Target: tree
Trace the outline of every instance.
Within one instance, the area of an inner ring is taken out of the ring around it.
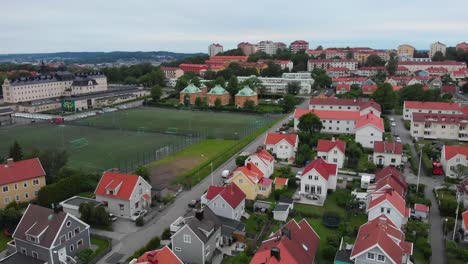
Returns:
[[[281,100],[281,105],[284,113],[288,113],[295,109],[295,101],[296,101],[294,96],[290,94],[288,94],[284,96],[282,102]]]
[[[320,45],[316,47],[316,50],[323,50],[323,46],[321,45]]]
[[[90,203],[86,202],[87,203],[81,203],[79,207],[80,219],[87,223],[90,223],[93,219],[94,217],[93,212],[94,204],[89,202]]]
[[[199,78],[196,76],[194,77],[190,80],[191,83],[198,87],[201,87],[201,83]]]
[[[229,80],[228,84],[226,88],[226,89],[230,94],[233,98],[235,95],[239,90],[239,86],[238,79],[237,77],[233,75]]]
[[[217,84],[223,87],[225,87],[226,83],[225,78],[221,76],[217,77],[215,80],[215,84]]]
[[[186,86],[187,88],[189,80],[185,77],[184,76],[180,77],[177,81],[175,86],[174,89],[177,94],[181,92]]]
[[[347,144],[345,152],[347,158],[348,158],[346,167],[354,169],[357,169],[358,167],[359,162],[360,158],[363,154],[363,150],[361,146],[357,143],[353,141],[349,141],[351,142],[347,142]]]
[[[80,204],[79,208],[80,216],[81,220],[91,225],[95,225],[103,227],[110,226],[111,222],[111,221],[108,214],[103,206],[97,206],[93,203],[89,202],[90,203],[84,203]]]
[[[271,61],[270,61],[266,64],[268,65],[267,68],[261,70],[260,75],[264,77],[280,77],[282,73],[281,66]]]
[[[68,160],[68,154],[66,150],[58,149],[47,149],[39,153],[39,159],[46,174],[47,182],[50,183],[54,182],[58,179],[59,171],[67,164]]]
[[[159,101],[162,95],[162,90],[160,86],[153,86],[151,90],[151,94],[152,100],[156,102]]]
[[[438,51],[433,55],[432,60],[433,61],[441,61],[445,60],[445,58],[442,52],[440,51]]]
[[[218,109],[219,108],[222,106],[222,103],[220,98],[216,98],[214,103],[214,107]]]
[[[246,100],[244,103],[244,108],[248,110],[253,110],[255,109],[255,105],[254,101],[250,100]]]
[[[378,86],[377,90],[373,93],[372,98],[376,102],[380,104],[381,105],[384,112],[387,112],[391,110],[395,107],[396,101],[396,95],[391,84],[387,83],[380,83],[382,84],[378,84]]]
[[[366,60],[365,64],[363,65],[370,67],[382,66],[385,65],[385,61],[380,57],[377,55],[370,55]]]
[[[151,180],[150,177],[150,173],[148,168],[144,166],[138,166],[135,170],[135,174],[140,176],[148,182],[152,181]]]
[[[196,107],[201,108],[202,106],[202,102],[203,104],[201,97],[197,97],[195,101],[195,103]]]
[[[9,154],[9,158],[11,158],[15,161],[19,161],[22,160],[23,156],[22,148],[21,147],[17,141],[15,140],[13,144],[10,147]]]
[[[352,50],[350,49],[348,49],[346,54],[346,58],[349,59],[353,59],[354,58],[354,54]]]
[[[301,86],[300,87],[300,82],[296,81],[292,81],[294,82],[289,82],[287,85],[287,90],[288,94],[293,95],[297,95],[299,93]]]
[[[245,160],[250,156],[245,156],[241,155],[235,158],[237,159],[235,161],[237,166],[240,167],[244,166],[245,162]]]
[[[306,144],[300,144],[297,152],[295,161],[296,165],[303,166],[307,161],[311,160],[312,156],[312,150],[310,146]]]
[[[315,114],[311,113],[307,113],[300,117],[299,120],[298,128],[302,131],[311,134],[316,133],[320,133],[320,132],[323,127],[323,125],[321,121]]]
[[[314,80],[313,88],[316,89],[323,88],[327,88],[331,85],[332,81],[332,79],[327,74],[325,70],[316,68],[312,71],[311,75]]]
[[[411,100],[418,101],[422,101],[423,99],[424,90],[422,85],[420,84],[416,84],[412,85],[404,86],[399,92],[400,104],[403,104],[404,101]]]
[[[165,76],[163,71],[159,69],[156,69],[142,76],[138,79],[138,83],[140,83],[144,85],[146,87],[151,87],[157,85],[164,85]]]
[[[83,250],[82,250],[77,254],[78,258],[82,263],[87,264],[92,260],[92,258],[93,250],[92,250],[88,248]]]
[[[389,60],[387,64],[387,71],[389,75],[390,76],[394,76],[396,73],[398,67],[398,63],[397,54],[395,53],[391,53],[390,56]]]
[[[453,171],[458,179],[465,179],[468,175],[468,166],[465,166],[461,164],[457,164],[453,170]]]
[[[184,97],[184,105],[187,107],[191,105],[191,103],[190,96],[187,94],[185,94]]]
[[[464,84],[461,89],[464,93],[468,93],[468,82]]]

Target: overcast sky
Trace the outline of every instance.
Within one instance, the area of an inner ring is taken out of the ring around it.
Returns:
[[[419,49],[428,49],[431,42],[439,41],[451,46],[463,41],[468,42],[468,0],[448,0],[444,1],[424,0],[303,0],[297,1],[255,0],[78,0],[1,0],[0,22],[0,53],[23,53],[73,51],[156,51],[163,50],[179,52],[207,52],[207,46],[213,42],[219,42],[227,49],[234,48],[238,42],[247,41],[254,43],[263,40],[281,41],[288,44],[295,39],[303,39],[309,41],[311,46],[369,46],[375,48],[396,48],[397,44],[408,43]]]

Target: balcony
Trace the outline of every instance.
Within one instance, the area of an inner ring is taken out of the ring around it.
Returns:
[[[175,233],[176,232],[185,225],[185,219],[184,217],[180,217],[178,218],[170,225],[170,229],[171,233]]]

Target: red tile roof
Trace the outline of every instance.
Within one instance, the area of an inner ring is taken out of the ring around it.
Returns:
[[[258,148],[256,152],[251,155],[251,156],[255,155],[257,156],[261,159],[267,163],[269,162],[270,163],[274,161],[274,157],[266,150],[262,148]]]
[[[416,211],[429,212],[429,206],[423,204],[419,204],[418,203],[414,204],[414,207]]]
[[[327,110],[318,110],[300,109],[296,109],[294,113],[294,118],[299,118],[303,115],[309,113],[315,114],[316,115],[321,119],[328,119],[347,120],[351,120],[355,121],[359,119],[360,115],[361,114],[357,111],[349,111]]]
[[[466,65],[464,62],[452,61],[447,60],[445,61],[405,61],[399,62],[399,65],[403,66],[408,65],[457,65],[461,66]]]
[[[315,256],[320,240],[320,238],[312,227],[308,224],[306,220],[302,219],[299,223],[292,219],[268,239],[262,242],[262,244],[250,262],[250,264],[290,264],[313,263],[315,262]],[[278,248],[280,256],[279,260],[271,256],[271,248]],[[282,231],[284,230],[288,230],[290,234],[290,238]]]
[[[403,197],[405,194],[406,190],[404,186],[395,178],[391,176],[388,176],[376,182],[368,187],[368,192],[372,193],[375,192],[380,192],[388,190],[392,190],[396,192],[401,196]]]
[[[460,154],[464,156],[466,157],[464,158],[468,158],[468,147],[459,145],[454,145],[452,146],[448,145],[444,145],[443,150],[445,160],[449,160],[456,156],[456,155]]]
[[[365,94],[373,94],[377,89],[378,88],[376,84],[366,84],[362,86],[362,92]]]
[[[402,144],[397,142],[379,141],[375,141],[374,144],[374,153],[388,153],[400,155],[403,153],[403,146]]]
[[[442,67],[431,67],[425,70],[428,72],[431,73],[446,73],[449,71],[446,68]]]
[[[365,126],[370,125],[371,125],[383,132],[384,130],[384,124],[383,119],[379,117],[372,113],[368,113],[368,114],[361,116],[359,118],[356,123],[356,124],[355,128],[358,129]]]
[[[388,191],[383,191],[380,196],[374,196],[371,200],[368,207],[368,211],[377,206],[383,202],[386,201],[390,204],[400,213],[402,217],[406,217],[406,212],[407,210],[405,206],[405,201],[397,192],[390,190],[386,190]]]
[[[308,45],[309,43],[307,41],[303,40],[296,40],[289,45]]]
[[[371,107],[380,112],[382,112],[381,105],[376,102],[372,100],[370,100],[366,102],[362,102],[361,105],[360,109],[361,111],[367,108]]]
[[[381,112],[381,107],[379,104],[372,100],[365,102],[362,100],[347,99],[331,98],[311,98],[309,101],[309,105],[325,105],[346,106],[359,106],[359,109],[362,110],[368,107],[372,107],[380,112]]]
[[[343,154],[345,153],[346,143],[346,142],[339,139],[333,140],[326,140],[320,139],[319,141],[318,139],[317,150],[317,151],[322,152],[328,152],[334,148],[335,147],[337,147]]]
[[[35,178],[45,176],[45,172],[38,158],[34,158],[32,159],[25,160],[14,162],[12,161],[5,164],[0,164],[0,185],[5,185],[7,184]]]
[[[408,186],[408,185],[405,178],[401,172],[396,168],[392,166],[388,166],[379,171],[375,174],[375,182],[377,182],[384,179],[388,177],[393,177],[407,192]]]
[[[464,113],[463,115],[457,114],[448,114],[426,113],[413,113],[412,118],[413,122],[422,122],[430,124],[430,123],[445,124],[455,124],[466,125],[468,122],[468,115]],[[463,107],[462,111],[465,112],[465,110]]]
[[[338,84],[336,87],[336,91],[346,91],[346,92],[350,91],[350,89],[351,85],[349,84],[344,83],[342,84]]]
[[[216,55],[209,58],[212,60],[233,60],[233,59],[237,60],[246,61],[248,57],[249,56],[240,55],[236,56],[238,55],[227,56],[223,55]]]
[[[331,68],[327,68],[326,71],[351,71],[346,67],[329,67]]]
[[[295,146],[298,140],[298,135],[293,133],[284,134],[280,133],[268,133],[265,139],[264,144],[267,145],[273,145],[278,143],[283,140],[284,140],[290,144],[290,145]]]
[[[286,178],[276,177],[274,180],[274,184],[277,185],[283,185],[283,186],[287,185],[288,181],[288,179]]]
[[[332,78],[332,82],[364,82],[370,78],[364,77],[334,77],[336,78]]]
[[[381,215],[365,224],[360,227],[350,258],[353,260],[377,246],[391,259],[393,263],[402,263],[403,255],[405,253],[412,254],[412,244],[404,241],[405,237],[404,233],[395,226],[385,215]]]
[[[318,158],[307,164],[303,172],[302,176],[306,175],[309,172],[313,169],[315,169],[324,179],[328,181],[329,177],[332,176],[336,176],[337,172],[337,165],[335,164],[328,163],[324,160],[320,158]]]
[[[373,67],[360,67],[359,70],[375,71],[386,71],[386,67],[384,66],[375,66]]]
[[[129,200],[137,183],[138,183],[139,177],[138,175],[125,174],[112,172],[105,172],[102,176],[100,181],[96,189],[95,194],[98,195],[114,198],[118,199]],[[114,191],[114,194],[107,194],[108,189]],[[114,189],[119,186],[121,187],[117,190]]]
[[[271,179],[263,177],[259,182],[259,184],[265,186],[269,186],[271,185],[273,181]]]
[[[419,109],[440,110],[448,110],[461,111],[461,107],[460,104],[456,103],[438,102],[429,102],[409,101],[405,101],[404,104],[405,108],[410,109]]]
[[[454,85],[443,85],[441,91],[442,93],[446,93],[455,94],[457,90],[456,86]]]
[[[342,62],[347,62],[358,63],[358,61],[354,59],[309,59],[308,62],[311,63],[325,63]]]
[[[168,246],[166,246],[161,249],[146,252],[142,256],[138,258],[135,264],[183,264],[183,263]]]
[[[468,230],[468,210],[462,213],[463,223],[464,230]]]
[[[209,201],[213,199],[217,196],[219,195],[234,209],[244,200],[246,196],[244,192],[235,184],[230,184],[222,187],[216,186],[209,186],[206,197]]]

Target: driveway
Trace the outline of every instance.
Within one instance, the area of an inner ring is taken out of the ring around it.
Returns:
[[[161,236],[165,228],[168,228],[173,221],[187,212],[187,205],[190,201],[201,197],[211,183],[211,177],[208,176],[190,190],[181,193],[177,198],[175,202],[153,219],[146,223],[145,226],[132,233],[117,235],[115,240],[113,240],[113,247],[112,251],[102,258],[98,263],[102,264],[113,263],[124,260],[133,254],[138,249],[145,245],[148,241],[156,236]],[[266,133],[275,131],[275,129],[281,127],[282,123],[287,122],[290,115],[288,115],[282,120],[281,120],[266,132],[262,134],[253,141],[240,152],[254,152],[258,146],[263,145]],[[227,169],[232,170],[236,168],[235,160],[237,153],[213,172],[214,184],[222,185],[222,180],[221,175],[222,171]],[[305,100],[299,107],[307,107],[309,100]]]
[[[432,254],[431,263],[438,264],[446,263],[445,256],[445,248],[443,230],[443,220],[440,215],[438,206],[437,205],[437,201],[432,191],[436,186],[440,186],[443,182],[443,177],[437,176],[427,176],[422,169],[420,176],[420,184],[426,185],[425,196],[431,200],[432,205],[429,216],[429,221],[431,225],[429,233],[429,237],[432,249]],[[395,120],[396,126],[391,128],[393,134],[398,134],[402,140],[402,144],[410,144],[413,156],[419,163],[419,155],[416,151],[413,144],[410,133],[404,126],[404,122],[402,116],[392,115]],[[417,175],[414,175],[408,167],[405,167],[404,175],[408,183],[417,183]]]

